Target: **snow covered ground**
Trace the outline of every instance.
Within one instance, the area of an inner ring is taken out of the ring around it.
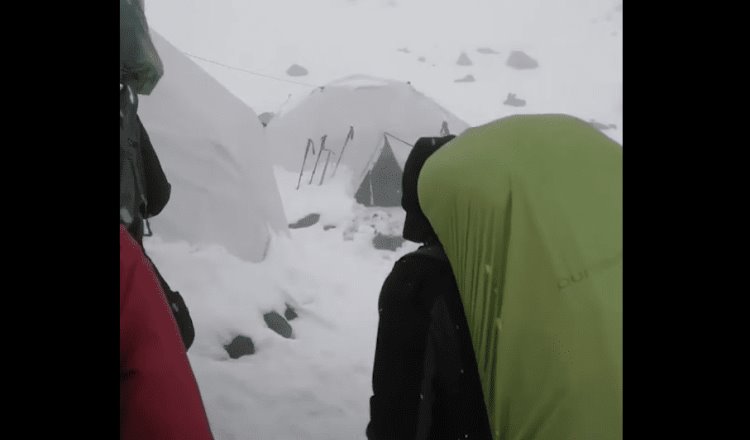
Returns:
[[[192,314],[196,330],[196,338],[189,355],[204,398],[212,428],[217,439],[361,439],[369,416],[368,402],[377,325],[377,300],[380,287],[396,259],[417,246],[407,242],[395,252],[373,249],[372,241],[375,230],[391,234],[398,233],[403,222],[403,211],[398,208],[379,209],[356,206],[345,190],[346,179],[339,180],[341,185],[325,188],[315,197],[317,186],[302,186],[300,192],[293,190],[298,174],[276,169],[277,176],[288,190],[282,193],[290,219],[301,218],[311,212],[322,213],[318,223],[308,228],[291,229],[289,237],[275,236],[268,257],[261,263],[242,261],[219,246],[196,249],[184,243],[166,243],[157,236],[146,241],[147,250],[173,288],[183,294]],[[293,329],[292,339],[284,338],[267,327],[262,316],[273,310],[283,315],[288,304],[299,316],[289,321]],[[256,352],[251,355],[231,360],[223,347],[237,335],[251,336]]]
[[[252,110],[245,114],[288,111],[319,86],[356,74],[406,82],[471,126],[512,114],[564,112],[602,124],[606,134],[622,144],[622,0],[276,0],[213,0],[209,2],[177,0],[148,0],[145,7],[150,26],[238,98]],[[263,213],[256,213],[277,226],[282,214],[290,224],[314,212],[321,217],[308,228],[262,228],[260,219],[251,226],[264,240],[245,239],[246,243],[271,243],[262,261],[241,257],[226,244],[226,232],[203,240],[163,233],[170,224],[154,221],[154,234],[144,244],[168,282],[185,297],[196,327],[196,340],[189,353],[217,440],[274,439],[364,439],[377,323],[377,300],[380,287],[396,259],[417,246],[407,242],[395,251],[376,249],[371,242],[376,234],[399,235],[405,213],[399,208],[366,208],[354,202],[346,174],[324,185],[303,185],[295,191],[299,175],[278,165],[271,170],[275,181],[253,175],[250,184],[233,182],[232,191],[205,219],[237,228],[237,222],[220,222],[236,214],[230,203],[247,188],[266,184],[269,194],[278,191],[284,211],[265,201]],[[211,138],[253,167],[237,146],[243,137],[221,135],[222,121],[211,119],[213,107],[199,102],[184,104],[180,111],[194,110],[205,115]],[[161,157],[171,183],[202,193],[190,181],[196,161],[179,169],[179,143]],[[293,333],[288,339],[270,329],[263,316],[273,311],[283,316],[289,306],[299,315],[288,321]],[[255,353],[232,360],[224,347],[240,334],[252,338]],[[522,51],[537,62],[537,68],[518,69],[507,64],[512,51]],[[269,146],[248,146],[267,168],[272,156]],[[173,194],[183,213],[190,207],[189,199]],[[158,139],[162,125],[143,121]],[[234,169],[223,160],[215,172]],[[181,76],[166,63],[164,74]],[[247,121],[254,140],[262,135]]]

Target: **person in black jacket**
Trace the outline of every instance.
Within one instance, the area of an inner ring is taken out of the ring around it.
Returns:
[[[404,167],[402,186],[402,205],[406,212],[403,235],[405,239],[424,244],[419,249],[399,259],[384,283],[379,299],[379,319],[373,375],[373,394],[370,400],[370,421],[365,432],[369,440],[432,439],[492,439],[473,349],[455,279],[449,262],[435,233],[420,207],[417,195],[417,184],[419,173],[428,157],[456,136],[446,136],[438,138],[420,138],[416,143]]]

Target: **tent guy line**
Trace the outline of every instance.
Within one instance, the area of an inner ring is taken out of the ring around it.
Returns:
[[[232,66],[220,62],[195,55],[183,51],[184,54],[191,57],[227,68],[247,73],[265,78],[283,82],[291,83],[305,86],[310,87],[319,87],[319,86],[308,83],[285,79],[272,76],[252,71],[247,69]]]

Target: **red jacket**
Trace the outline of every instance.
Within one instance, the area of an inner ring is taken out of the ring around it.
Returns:
[[[120,440],[213,440],[202,399],[175,321],[155,275],[140,247],[121,225],[120,233]]]

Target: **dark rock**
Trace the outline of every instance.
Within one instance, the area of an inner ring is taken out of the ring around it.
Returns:
[[[286,72],[289,76],[304,76],[308,74],[308,70],[302,66],[295,64],[294,64],[288,68]]]
[[[285,338],[292,338],[292,328],[285,318],[280,315],[277,312],[273,311],[263,315],[264,320],[268,327],[275,332]]]
[[[254,345],[251,338],[242,335],[238,335],[232,340],[230,344],[224,346],[224,347],[231,359],[236,359],[243,356],[247,355],[251,355],[255,353]]]
[[[263,126],[267,126],[268,124],[274,116],[274,113],[270,112],[264,112],[258,116]]]
[[[517,107],[522,107],[526,105],[526,101],[522,99],[515,97],[517,96],[513,93],[508,93],[506,100],[502,103],[505,105]]]
[[[482,54],[498,54],[500,53],[491,48],[484,47],[482,48],[478,48],[477,51]]]
[[[618,127],[614,124],[607,124],[596,121],[592,119],[589,122],[592,126],[602,131],[610,129],[615,129]]]
[[[516,69],[532,69],[538,67],[538,62],[525,53],[521,51],[512,51],[506,63],[509,66]]]
[[[284,313],[284,317],[289,321],[290,321],[298,317],[298,315],[293,307],[288,304],[286,304],[286,309]]]
[[[317,223],[320,218],[320,214],[315,213],[311,213],[294,223],[288,225],[289,229],[293,229],[309,227]]]
[[[462,52],[457,61],[457,64],[460,65],[465,66],[472,65],[473,63],[465,52]]]
[[[402,245],[404,241],[403,237],[399,236],[384,235],[379,233],[373,238],[372,243],[376,249],[396,251],[394,250],[398,249]]]
[[[458,79],[457,78],[454,82],[460,83],[469,82],[475,82],[475,77],[474,79],[473,75],[469,74],[462,78]]]

